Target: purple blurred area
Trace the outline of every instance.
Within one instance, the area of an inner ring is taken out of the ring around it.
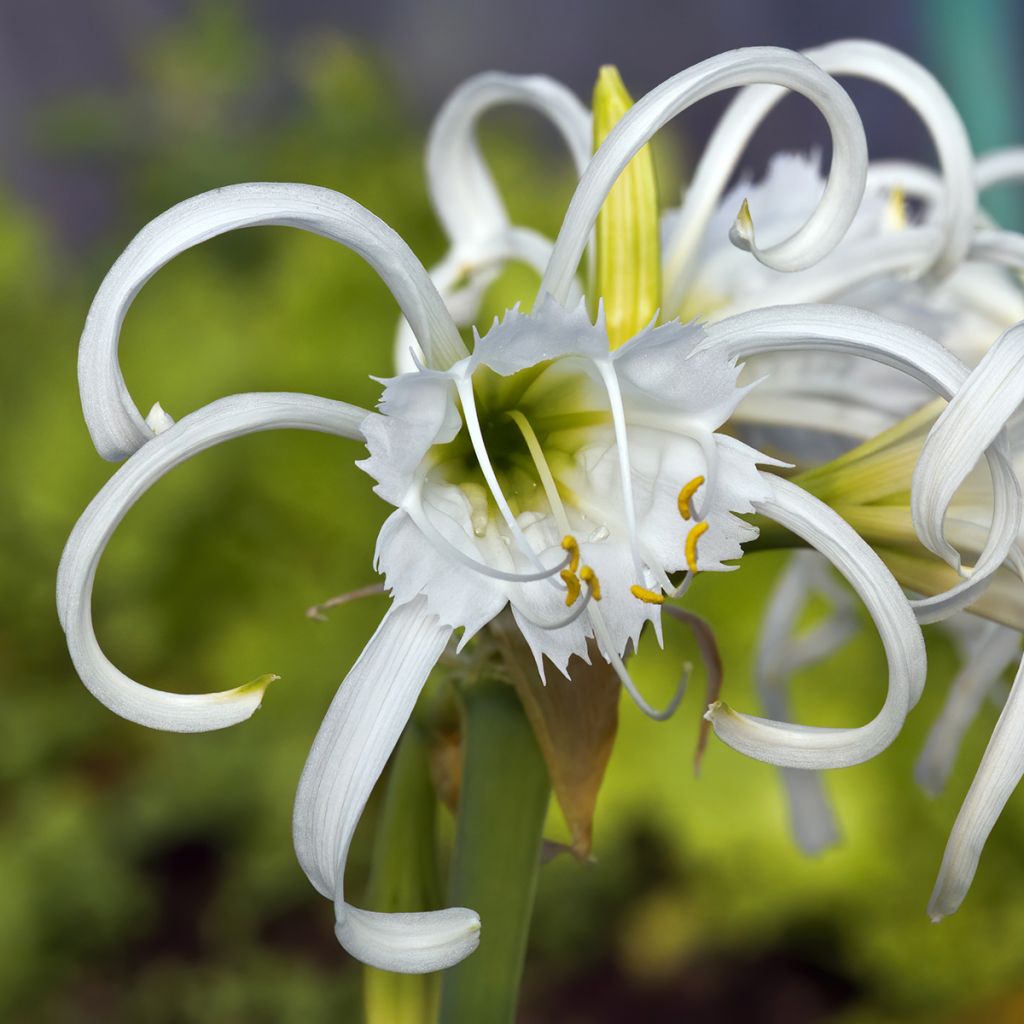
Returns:
[[[515,4],[466,0],[389,0],[372,4],[323,0],[264,0],[235,7],[266,41],[261,53],[261,101],[278,107],[289,102],[283,63],[295,38],[322,30],[338,31],[377,54],[394,79],[412,117],[424,127],[446,94],[466,76],[485,69],[546,73],[560,78],[586,97],[599,64],[616,63],[636,96],[680,69],[716,53],[739,46],[769,44],[800,48],[842,37],[860,36],[883,40],[932,65],[918,5],[869,0],[854,4],[808,4],[771,0],[719,0],[713,3],[599,0],[520,0]],[[8,1],[0,5],[0,131],[4,140],[1,173],[26,198],[46,212],[63,240],[77,247],[91,242],[118,211],[118,188],[106,169],[85,158],[49,152],[37,128],[41,114],[63,101],[102,92],[130,93],[140,88],[139,61],[149,42],[196,13],[196,5],[178,0],[35,0],[31,4]],[[866,122],[873,157],[930,157],[930,143],[911,112],[880,89],[860,82],[847,82]],[[779,148],[803,148],[826,141],[824,130],[809,140],[802,99],[786,103],[761,132],[750,153],[749,165],[759,167],[765,154]],[[679,119],[688,138],[699,145],[727,100],[723,95],[702,103]]]

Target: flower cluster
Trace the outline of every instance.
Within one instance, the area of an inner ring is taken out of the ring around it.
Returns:
[[[404,973],[439,970],[466,957],[478,944],[480,921],[470,908],[399,914],[360,910],[344,894],[344,867],[355,826],[430,673],[457,633],[457,650],[508,609],[543,678],[596,656],[608,663],[639,707],[657,719],[673,712],[649,707],[626,664],[699,572],[732,571],[747,545],[778,535],[805,546],[782,578],[766,619],[758,675],[771,719],[745,715],[716,700],[706,716],[724,743],[785,770],[803,845],[819,848],[835,831],[811,769],[853,766],[891,744],[925,686],[926,656],[920,625],[981,607],[988,588],[1024,565],[1018,543],[1022,499],[1007,425],[1024,395],[1016,347],[1024,297],[1006,267],[1021,268],[1024,242],[980,216],[978,189],[1024,175],[1024,155],[1009,151],[976,162],[959,116],[933,78],[905,56],[872,42],[842,42],[802,54],[769,47],[732,51],[680,72],[633,105],[613,70],[602,71],[592,114],[567,89],[546,78],[483,74],[460,87],[440,112],[428,142],[427,173],[432,200],[450,243],[449,255],[428,273],[395,232],[351,199],[313,185],[233,185],[185,201],[143,228],[108,274],[91,308],[80,347],[79,376],[85,419],[99,454],[124,463],[86,509],[68,541],[58,576],[58,609],[76,671],[96,697],[123,717],[150,727],[186,732],[224,728],[251,716],[272,676],[218,694],[186,695],[156,691],[123,675],[102,653],[91,624],[91,587],[103,549],[130,506],[163,474],[205,448],[253,431],[288,428],[322,431],[364,444],[375,492],[395,508],[378,537],[375,559],[393,603],[330,706],[299,783],[294,819],[296,855],[313,885],[334,902],[339,943],[365,963]],[[387,380],[376,412],[301,393],[224,397],[174,422],[159,406],[143,417],[122,379],[117,352],[125,311],[150,275],[185,249],[226,231],[268,224],[293,226],[331,238],[361,255],[390,287],[403,316],[395,351],[398,375]],[[551,119],[575,160],[580,179],[556,240],[511,222],[476,140],[477,122],[490,108],[524,104]],[[874,719],[856,728],[818,728],[786,722],[785,682],[797,668],[839,644],[850,633],[849,594],[824,566],[832,564],[866,606],[885,648],[889,675],[885,700]],[[966,892],[985,837],[1024,769],[1024,699],[1015,685],[953,833],[934,899],[935,916],[952,911]],[[834,75],[876,79],[911,103],[936,141],[939,172],[909,164],[869,164],[861,120]],[[833,158],[825,180],[814,157],[776,156],[762,181],[727,189],[751,132],[786,92],[800,92],[822,112],[831,133]],[[707,95],[741,88],[706,147],[678,210],[659,211],[646,145],[671,118]],[[1004,625],[969,631],[970,661],[926,756],[928,779],[944,773],[964,723],[1018,646],[1018,633]],[[539,292],[486,328],[477,323],[485,292],[510,261],[526,262],[541,275]],[[799,610],[815,589],[834,594],[835,614],[813,636],[792,637]],[[966,486],[987,473],[965,513]]]

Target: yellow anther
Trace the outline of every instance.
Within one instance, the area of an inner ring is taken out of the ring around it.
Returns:
[[[583,565],[579,573],[580,578],[590,586],[591,594],[592,598],[596,601],[601,601],[601,592],[599,579],[593,569],[587,565]]]
[[[890,230],[899,230],[907,226],[908,221],[904,191],[898,186],[891,189],[884,217],[885,227]]]
[[[579,546],[575,537],[570,534],[566,534],[562,539],[561,546],[570,556],[570,560],[568,568],[571,573],[576,573],[579,567],[580,555]]]
[[[696,492],[705,482],[705,477],[701,474],[692,479],[681,488],[678,497],[678,509],[681,517],[687,520],[691,519],[691,500]]]
[[[708,524],[705,520],[694,525],[688,533],[685,543],[685,555],[688,568],[693,573],[698,572],[697,559],[697,543],[699,539],[708,529]]]
[[[581,584],[579,579],[571,569],[565,569],[560,572],[560,576],[566,586],[567,590],[565,601],[566,606],[571,606],[579,598],[581,591]]]
[[[664,594],[647,589],[638,585],[632,585],[630,589],[633,596],[646,603],[659,605],[664,603],[665,599]]]

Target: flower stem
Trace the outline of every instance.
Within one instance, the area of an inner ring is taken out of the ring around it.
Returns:
[[[383,911],[405,911],[437,908],[440,904],[440,878],[436,854],[436,798],[429,774],[426,741],[415,720],[405,730],[390,770],[382,811],[375,835],[372,873],[369,881],[368,904],[372,909]],[[439,994],[438,975],[395,974],[368,967],[364,971],[364,1011],[366,1024],[431,1024],[435,1020]]]
[[[479,912],[483,924],[480,947],[471,957],[443,974],[440,1024],[510,1024],[514,1020],[538,875],[543,827],[550,795],[550,784],[544,761],[518,697],[510,684],[485,678],[464,689],[465,737],[463,777],[451,880],[450,905],[470,906]]]

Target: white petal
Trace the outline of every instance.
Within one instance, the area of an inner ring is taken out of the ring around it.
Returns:
[[[811,304],[791,306],[773,306],[748,312],[706,326],[706,339],[698,348],[715,348],[734,359],[782,351],[829,351],[862,357],[903,371],[945,398],[951,397],[967,378],[969,372],[962,362],[936,341],[920,332],[870,312],[848,306]]]
[[[907,713],[923,687],[926,665],[924,643],[912,610],[897,583],[868,544],[831,509],[788,481],[762,474],[772,489],[772,497],[756,504],[758,511],[799,535],[829,559],[851,583],[872,615],[887,655],[889,682],[885,702],[879,714],[865,726],[839,729],[807,727],[742,715],[722,704],[712,705],[707,714],[720,738],[740,752],[775,765],[798,768],[826,768],[850,766],[869,759],[887,747],[899,732]]]
[[[477,338],[469,366],[471,372],[483,364],[504,377],[540,363],[568,356],[579,356],[594,362],[607,360],[609,356],[608,337],[601,316],[596,324],[591,321],[583,300],[570,306],[545,296],[530,315],[521,313],[518,308],[507,311],[500,322],[496,320],[488,332]]]
[[[944,787],[955,762],[964,734],[975,718],[982,704],[1006,668],[1020,658],[1021,636],[1019,632],[992,622],[981,624],[974,618],[971,623],[975,642],[967,660],[951,683],[947,699],[939,716],[931,728],[925,746],[915,766],[915,780],[930,795],[938,795]]]
[[[579,172],[586,166],[591,154],[591,121],[589,112],[569,89],[553,79],[543,76],[519,76],[492,72],[475,76],[462,83],[445,102],[433,123],[427,145],[426,163],[428,187],[433,205],[449,239],[456,246],[468,240],[490,241],[493,237],[503,234],[509,225],[508,215],[477,142],[476,131],[479,118],[493,108],[511,105],[531,108],[546,116],[560,133]]]
[[[475,572],[439,551],[411,520],[405,511],[398,509],[384,522],[377,541],[375,565],[385,575],[388,587],[398,604],[410,601],[421,594],[426,597],[429,609],[443,625],[465,628],[461,643],[465,643],[501,611],[507,600],[505,588],[502,582]],[[477,560],[485,558],[473,533],[468,509],[458,507],[469,505],[462,490],[450,486],[442,497],[446,499],[442,507],[439,494],[432,501],[432,523],[455,546]]]
[[[913,329],[851,306],[812,306],[776,307],[749,312],[709,326],[701,348],[718,348],[733,359],[778,351],[814,349],[860,356],[902,370],[948,400],[963,386],[970,373],[960,360],[934,340]],[[1011,552],[1021,514],[1021,491],[1007,453],[1005,437],[995,436],[984,451],[993,480],[993,520],[985,548],[971,576],[945,593],[914,602],[920,622],[933,622],[973,602]],[[923,543],[935,553],[958,565],[958,555],[941,534],[943,506],[932,496],[918,495],[920,461],[914,476],[912,511],[916,508],[915,523]],[[928,472],[937,472],[934,462]]]
[[[424,599],[418,598],[406,605],[393,606],[338,690],[314,742],[299,783],[294,812],[293,833],[296,852],[302,868],[318,891],[336,902],[336,936],[347,951],[362,962],[385,970],[409,973],[431,972],[453,965],[474,950],[479,942],[480,921],[473,911],[461,908],[410,914],[377,913],[354,908],[344,900],[344,870],[351,839],[369,796],[410,716],[424,682],[443,651],[452,632],[427,611]]]
[[[971,246],[970,257],[975,260],[993,262],[1018,270],[1024,267],[1024,236],[1017,232],[989,229],[977,231]]]
[[[986,190],[997,185],[1015,183],[1024,180],[1024,147],[1016,146],[991,151],[978,157],[976,165],[976,182],[979,190]]]
[[[665,123],[695,102],[724,89],[765,82],[783,86],[805,95],[823,112],[832,134],[833,161],[825,194],[809,220],[793,236],[760,252],[750,237],[746,242],[760,261],[778,270],[798,270],[814,264],[840,241],[857,212],[863,192],[867,163],[866,146],[862,127],[853,104],[837,83],[804,57],[787,50],[765,47],[736,50],[713,57],[672,77],[639,100],[618,123],[588,165],[570,204],[540,291],[564,300],[590,233],[608,193],[629,161]]]
[[[985,842],[1024,772],[1024,663],[1022,663],[973,781],[951,832],[928,909],[933,922],[956,911],[966,895],[974,876]]]
[[[126,719],[149,727],[181,732],[207,731],[222,728],[247,719],[258,707],[267,681],[218,693],[190,695],[153,690],[123,675],[103,654],[93,631],[91,603],[95,574],[104,549],[126,512],[160,477],[195,454],[225,440],[261,430],[290,428],[320,431],[359,439],[361,421],[368,413],[347,404],[304,395],[269,393],[238,395],[213,402],[165,430],[121,466],[86,509],[67,542],[58,571],[57,608],[74,665],[86,686],[102,703]]]
[[[186,200],[157,217],[136,236],[105,278],[92,304],[82,336],[79,353],[79,382],[86,421],[97,449],[104,458],[119,461],[154,436],[127,390],[117,357],[120,330],[128,308],[147,280],[172,258],[196,244],[231,230],[262,225],[283,225],[301,228],[342,243],[363,257],[390,287],[432,365],[448,365],[467,354],[456,328],[421,264],[394,231],[350,198],[327,189],[307,185],[276,183],[256,183],[224,187]]]
[[[865,40],[844,40],[803,52],[829,75],[858,77],[875,81],[893,90],[917,111],[932,137],[943,173],[945,229],[931,260],[938,273],[949,273],[965,255],[973,231],[976,197],[973,181],[973,153],[963,122],[947,94],[932,74],[900,51],[879,43]],[[666,308],[675,309],[681,304],[694,254],[719,199],[755,129],[787,92],[769,87],[753,87],[740,92],[722,118],[702,154],[665,255]]]
[[[911,506],[916,528],[923,544],[959,569],[959,556],[943,536],[942,523],[955,493],[1024,399],[1024,328],[1024,324],[1005,332],[995,343],[940,415],[927,436],[913,474]],[[993,535],[999,532],[1000,522],[1011,543],[1015,540],[1021,517],[1019,493],[1013,506],[999,501],[1005,488],[998,488],[995,493],[996,505],[993,511]],[[1008,544],[992,571],[1005,560]]]

